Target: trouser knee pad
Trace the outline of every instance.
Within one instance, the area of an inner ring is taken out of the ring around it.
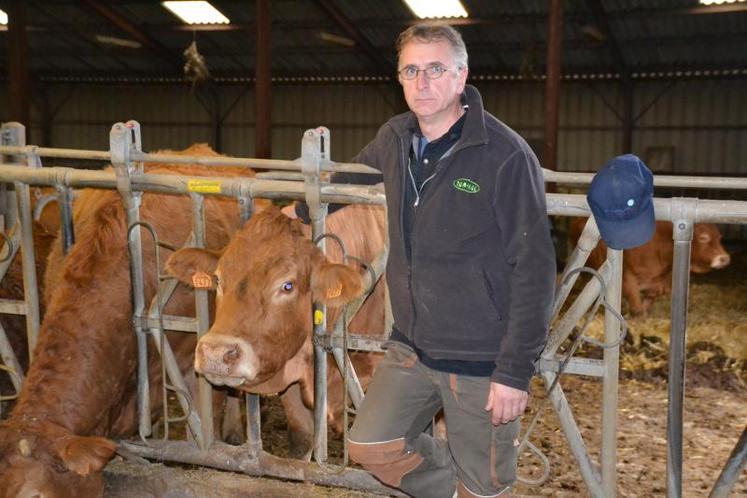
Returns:
[[[404,438],[391,441],[368,443],[359,443],[349,440],[349,454],[351,459],[359,464],[385,484],[396,487],[400,485],[403,476],[411,472],[423,462],[423,456],[416,452],[407,449]]]

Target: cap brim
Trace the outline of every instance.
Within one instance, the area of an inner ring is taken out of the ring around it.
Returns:
[[[621,250],[633,248],[645,244],[653,237],[655,230],[655,214],[652,202],[649,202],[647,207],[641,211],[637,217],[627,220],[610,221],[595,217],[596,222],[602,238],[609,248]]]

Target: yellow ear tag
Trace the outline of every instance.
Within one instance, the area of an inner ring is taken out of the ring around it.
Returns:
[[[198,271],[192,275],[191,282],[192,280],[192,286],[196,289],[208,289],[212,288],[213,282],[212,277],[208,274],[202,271]]]
[[[342,283],[338,282],[336,286],[332,288],[329,288],[326,293],[326,298],[329,299],[333,299],[339,297],[342,293]]]
[[[314,313],[313,320],[315,325],[319,325],[323,323],[324,317],[324,313],[320,310],[315,310]]]

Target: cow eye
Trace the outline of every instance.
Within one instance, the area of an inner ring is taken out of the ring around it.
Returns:
[[[704,244],[710,242],[710,238],[711,238],[709,234],[701,234],[698,236],[698,240],[699,242]]]
[[[289,281],[287,281],[282,284],[281,288],[283,292],[288,293],[292,292],[294,287],[293,283]]]

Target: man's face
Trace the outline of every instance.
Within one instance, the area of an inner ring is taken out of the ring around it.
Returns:
[[[437,79],[429,79],[423,71],[418,72],[416,79],[406,80],[400,76],[399,80],[403,88],[405,99],[409,107],[418,118],[434,118],[448,114],[452,105],[459,100],[459,95],[463,92],[467,75],[467,69],[458,70],[453,51],[448,41],[435,41],[428,43],[423,43],[417,40],[413,40],[405,45],[400,53],[398,71],[410,65],[420,70],[436,65],[449,69]]]

